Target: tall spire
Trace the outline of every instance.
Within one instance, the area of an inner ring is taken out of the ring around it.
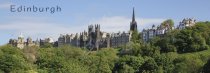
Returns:
[[[133,6],[133,12],[132,21],[135,21],[135,11]]]
[[[137,22],[135,20],[135,11],[133,6],[133,8],[132,21],[131,20],[130,27],[131,32],[132,31],[137,30]]]

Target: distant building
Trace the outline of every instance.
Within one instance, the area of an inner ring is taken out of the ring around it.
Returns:
[[[49,43],[56,47],[59,47],[65,45],[70,45],[78,47],[86,48],[90,50],[97,50],[103,48],[115,47],[119,47],[123,45],[125,45],[129,42],[130,42],[132,36],[132,32],[138,30],[137,27],[137,23],[135,19],[135,11],[133,7],[132,17],[132,21],[130,23],[130,31],[128,32],[124,32],[112,33],[102,32],[99,24],[91,25],[88,26],[88,30],[87,32],[85,31],[78,34],[79,33],[73,34],[61,34],[58,39],[58,41],[54,42],[52,38],[47,38],[34,41],[29,37],[28,37],[25,42],[23,35],[22,34],[17,38],[19,39],[10,39],[8,43],[19,48],[22,49],[25,47],[36,46],[42,46]],[[158,25],[157,27],[154,25],[152,25],[152,28],[148,29],[143,29],[141,33],[143,34],[141,35],[144,42],[148,42],[148,41],[156,36],[161,36],[174,29],[174,26],[170,26],[169,23],[167,23],[163,25]],[[195,19],[190,18],[186,18],[181,21],[177,27],[177,29],[185,29],[186,27],[190,27],[195,25],[196,21]]]
[[[112,33],[111,36],[111,43],[110,41],[111,47],[119,47],[123,45],[126,45],[129,41],[130,43],[132,33],[133,31],[138,30],[137,27],[137,22],[135,20],[135,11],[133,7],[132,21],[130,23],[130,31],[127,33],[123,32],[123,33],[118,32],[120,33]]]
[[[60,37],[59,37],[57,42],[58,44],[58,46],[67,45],[71,45],[79,47],[85,47],[91,50],[97,50],[101,48],[114,47],[118,47],[124,45],[126,45],[129,41],[130,43],[131,35],[132,31],[137,30],[137,22],[135,20],[135,16],[134,7],[133,10],[132,20],[130,24],[130,32],[128,33],[122,32],[124,33],[113,33],[109,34],[111,33],[102,32],[100,28],[100,26],[101,25],[97,24],[94,26],[92,25],[88,26],[88,32],[85,31],[81,33],[78,35],[79,34],[74,35],[74,34],[69,35],[69,34],[64,35],[60,35]]]
[[[79,33],[73,34],[61,34],[58,39],[58,41],[54,42],[52,38],[41,39],[33,42],[31,38],[27,38],[27,41],[25,42],[23,37],[22,35],[18,37],[18,40],[11,39],[9,42],[9,44],[11,44],[20,48],[24,48],[26,46],[32,46],[36,45],[41,46],[45,45],[47,43],[53,44],[53,46],[59,47],[65,45],[70,45],[78,47],[87,48],[90,50],[97,50],[103,48],[115,47],[119,47],[123,45],[126,45],[129,41],[130,43],[131,36],[133,31],[138,30],[137,27],[137,22],[135,20],[135,12],[133,7],[132,21],[130,23],[130,31],[126,33],[127,32],[112,33],[102,32],[99,24],[94,25],[90,25],[88,26],[88,30],[87,32],[85,31],[78,34]],[[151,37],[153,33],[152,32],[148,32],[150,37]]]
[[[40,39],[39,41],[39,45],[42,46],[46,44],[49,44],[56,45],[52,38],[46,38],[44,39]]]
[[[151,29],[146,29],[148,30],[143,29],[142,34],[142,38],[144,42],[146,42],[153,38],[153,37],[157,36],[161,36],[173,29],[175,27],[168,25],[170,24],[166,24],[164,27],[164,25],[160,25],[156,27],[155,28],[155,24],[154,26],[153,24]]]
[[[98,24],[97,23],[94,27],[93,25],[88,26],[88,32],[85,31],[81,33],[78,35],[79,34],[73,35],[75,34],[67,35],[69,34],[63,35],[61,34],[59,38],[58,39],[58,46],[66,45],[70,45],[78,47],[83,47],[87,48],[91,50],[97,50],[101,48],[116,47],[120,47],[118,46],[124,45],[130,41],[131,35],[130,33],[124,33],[126,32],[120,33],[121,32],[117,33],[115,33],[109,34],[111,33],[102,32],[100,29],[100,25]]]
[[[24,38],[22,34],[18,37],[17,41],[16,39],[11,39],[9,40],[9,44],[10,44],[21,49],[23,49],[25,47],[38,46],[39,46],[39,41],[32,41],[32,40],[29,36],[26,41],[25,43]]]
[[[169,31],[174,29],[174,26],[171,26],[168,24],[164,25],[160,25],[156,27],[155,26],[154,24],[151,29],[146,29],[148,30],[143,29],[142,34],[142,38],[144,42],[146,42],[153,38],[153,37],[157,36],[161,36],[168,32],[169,32]],[[188,19],[183,19],[179,24],[177,27],[177,29],[181,29],[180,30],[187,28],[185,27],[190,27],[195,25],[196,21],[195,19],[191,18],[186,18]]]
[[[155,25],[153,25],[151,29],[146,29],[148,30],[143,29],[142,33],[142,37],[143,41],[148,42],[146,41],[150,41],[148,40],[154,37],[155,35],[156,37],[156,32]]]
[[[185,18],[187,19],[183,19],[179,24],[177,28],[178,29],[185,29],[186,27],[190,27],[195,25],[196,21],[195,19],[191,18]]]
[[[130,33],[124,33],[126,32],[120,33],[121,32],[117,33],[112,33],[111,36],[111,44],[110,42],[112,48],[113,47],[119,47],[123,45],[126,45],[129,41],[130,43],[131,35]]]
[[[74,34],[68,35],[69,34],[64,35],[60,35],[60,37],[58,39],[58,46],[67,45],[71,45],[79,47],[85,47],[91,50],[98,50],[100,48],[110,47],[110,35],[108,33],[102,32],[101,33],[100,26],[99,24],[96,24],[95,27],[92,25],[88,26],[88,32],[85,31],[81,33],[78,35],[79,34],[73,35]]]

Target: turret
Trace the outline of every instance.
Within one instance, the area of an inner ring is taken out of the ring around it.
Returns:
[[[95,31],[93,29],[93,25],[89,25],[88,28],[88,33]]]

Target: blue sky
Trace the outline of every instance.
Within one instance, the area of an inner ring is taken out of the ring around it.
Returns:
[[[143,28],[150,28],[152,24],[159,25],[163,21],[167,19],[173,19],[176,25],[184,18],[194,18],[198,21],[206,21],[210,20],[210,0],[0,0],[0,45],[6,44],[10,38],[16,39],[20,33],[24,33],[23,34],[25,38],[31,37],[35,40],[38,38],[42,38],[51,37],[56,41],[60,34],[66,34],[77,33],[82,31],[87,30],[88,25],[93,24],[101,24],[101,30],[105,32],[111,32],[128,31],[131,19],[132,13],[132,8],[135,7],[136,19],[138,24],[138,28],[140,32]],[[39,7],[53,7],[59,5],[62,9],[62,11],[57,13],[52,14],[48,12],[40,13],[27,12],[15,13],[9,12],[10,5],[14,5],[21,6],[19,5],[27,6],[31,6],[33,5]]]

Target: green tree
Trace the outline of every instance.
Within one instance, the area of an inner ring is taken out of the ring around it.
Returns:
[[[74,49],[71,48],[73,47],[63,47],[61,48],[42,48],[38,50],[39,54],[38,52],[37,62],[36,60],[35,64],[38,65],[38,71],[40,72],[61,73],[87,73],[88,71],[88,67],[84,65],[81,62],[80,64],[79,58],[81,53],[78,51],[77,50],[82,50],[80,48]],[[72,50],[74,53],[70,52],[69,50]],[[61,49],[64,48],[66,49]],[[80,51],[82,52],[84,51]],[[75,53],[77,53],[76,55]],[[67,53],[68,52],[70,53]],[[73,56],[75,57],[72,57]]]
[[[154,59],[149,57],[148,58],[145,62],[139,69],[141,73],[144,72],[153,72],[153,73],[157,71],[159,67],[158,66]]]
[[[131,42],[127,43],[124,47],[123,46],[121,50],[120,48],[120,50],[119,53],[120,51],[119,55],[135,55],[136,56],[141,55],[142,49],[141,50],[141,45],[138,43]]]
[[[159,56],[160,54],[160,48],[152,45],[150,44],[144,44],[143,46],[142,44],[141,51],[142,49],[141,54],[142,56],[146,56],[153,57],[154,58]]]
[[[159,51],[164,52],[176,52],[176,48],[173,44],[171,38],[165,37],[166,38],[161,38],[161,39],[155,42],[155,45],[160,47],[162,49]]]
[[[131,41],[135,43],[140,43],[140,36],[138,30],[135,30],[131,32],[132,36],[131,34]]]
[[[178,56],[178,54],[173,52],[168,52],[170,53],[162,53],[159,57],[155,58],[155,60],[159,67],[162,67],[163,72],[166,73],[173,73],[174,67],[174,63],[173,65],[174,58],[175,60]]]
[[[210,28],[209,30],[210,26],[210,22],[206,21],[208,22],[197,22],[195,26],[195,27],[192,28],[193,31],[201,33],[201,36],[205,39],[207,44],[210,45],[210,40],[209,42],[210,38],[209,40],[210,34]]]
[[[205,50],[209,48],[206,44],[205,40],[201,35],[201,34],[197,32],[193,32],[193,31],[189,29],[186,29],[182,30],[178,35],[177,33],[175,45],[177,47],[177,51],[180,53],[191,52],[193,52]]]
[[[123,69],[127,69],[126,72],[129,72],[134,70],[134,72],[139,72],[139,67],[144,63],[144,59],[140,56],[132,56],[127,55],[120,57],[119,61],[116,63],[115,62],[115,67],[113,71],[114,72],[120,72],[125,70]]]
[[[14,73],[13,72],[21,73],[25,72],[29,70],[32,70],[32,65],[28,62],[27,61],[24,56],[20,49],[13,47],[10,45],[4,45],[6,46],[1,46],[0,49],[2,52],[2,54],[0,56],[0,70],[6,73],[12,73],[10,72]]]
[[[136,71],[133,69],[134,68],[124,63],[123,63],[121,64],[120,64],[118,68],[120,70],[116,71],[112,71],[115,73],[134,73]]]
[[[175,73],[179,72],[184,73],[197,73],[201,72],[203,64],[204,63],[200,60],[202,59],[199,59],[199,56],[185,55],[187,56],[181,56],[175,59],[174,62],[174,67],[175,65],[174,71]]]
[[[88,69],[90,73],[111,73],[113,68],[114,68],[114,64],[118,57],[117,56],[117,50],[116,50],[112,48],[102,48],[101,50],[95,51],[91,51],[87,53],[88,54],[83,57],[80,57],[79,59],[81,63],[89,67],[88,68]]]
[[[53,44],[51,43],[43,43],[45,44],[39,46],[42,48],[52,48],[53,46]]]
[[[207,63],[204,65],[203,70],[202,72],[205,73],[209,73],[210,71],[210,58]]]
[[[171,30],[174,25],[174,21],[172,19],[168,19],[164,21],[160,24],[164,27],[167,27],[168,24],[170,28],[171,28]]]

